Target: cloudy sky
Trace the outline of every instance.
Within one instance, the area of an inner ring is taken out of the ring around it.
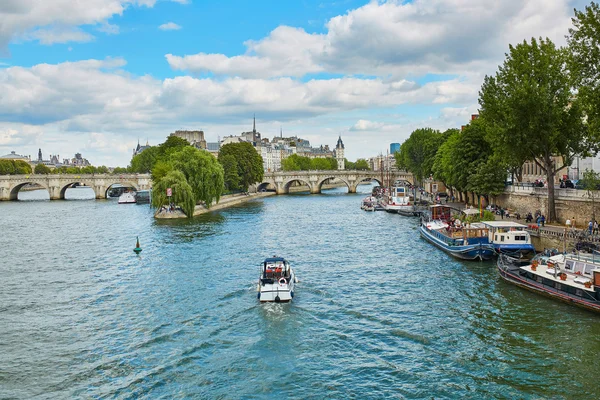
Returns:
[[[415,128],[429,126],[440,129],[461,127],[477,109],[478,91],[484,76],[495,72],[510,44],[541,35],[564,45],[574,8],[583,9],[588,0],[424,0],[404,1],[304,0],[300,1],[192,0],[0,0],[0,153],[36,154],[39,147],[47,154],[70,156],[79,151],[95,165],[126,166],[138,141],[160,144],[170,132],[179,129],[204,129],[208,141],[251,129],[252,115],[256,113],[258,131],[271,138],[283,127],[284,134],[308,138],[314,145],[333,144],[341,133],[350,160],[385,152],[391,142],[402,142]]]

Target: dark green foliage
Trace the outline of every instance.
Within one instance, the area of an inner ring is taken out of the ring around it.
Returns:
[[[515,46],[511,46],[505,61],[494,77],[486,76],[480,94],[481,115],[490,125],[490,140],[501,154],[514,163],[521,163],[526,160],[533,160],[545,171],[548,184],[548,221],[556,221],[556,215],[554,197],[554,178],[557,171],[570,164],[576,154],[585,156],[596,150],[598,141],[586,127],[580,98],[573,96],[570,73],[566,65],[566,53],[564,49],[558,48],[548,39],[532,39],[530,44],[525,41]],[[563,164],[555,165],[553,156],[562,156]]]
[[[135,155],[132,159],[130,168],[131,172],[138,173],[150,173],[161,156],[165,155],[158,146],[154,146],[144,150],[141,154]]]
[[[115,174],[125,174],[129,172],[127,168],[121,167],[118,167],[114,168],[112,173]]]
[[[572,20],[573,28],[569,29],[568,44],[569,55],[568,59],[572,77],[577,91],[577,97],[581,100],[581,104],[587,119],[588,126],[594,136],[600,136],[600,18],[600,7],[597,2],[592,2],[582,11],[575,10],[575,16]]]
[[[240,189],[240,182],[241,180],[238,171],[238,165],[236,160],[233,155],[228,155],[221,157],[220,162],[224,170],[224,181],[225,187],[227,191],[232,192],[236,191]]]
[[[244,142],[240,143],[232,143],[222,146],[219,152],[219,160],[222,164],[224,158],[228,156],[233,156],[236,161],[238,170],[239,182],[239,186],[243,191],[247,191],[249,186],[257,182],[261,182],[264,175],[263,160],[254,147],[249,142]]]
[[[206,207],[210,207],[214,200],[218,202],[223,191],[224,185],[224,175],[222,167],[215,157],[205,151],[199,150],[191,146],[186,146],[171,154],[170,162],[174,169],[182,172],[193,191],[196,201],[200,201],[204,202]],[[252,148],[255,153],[257,152]]]
[[[152,197],[152,205],[157,208],[169,204],[169,200],[173,203],[181,207],[183,211],[188,217],[192,217],[194,212],[196,203],[192,188],[188,183],[183,173],[179,171],[172,171],[153,184]],[[172,197],[169,199],[166,194],[167,188],[171,188],[172,192]]]
[[[51,173],[51,169],[45,165],[41,163],[39,163],[35,166],[34,171],[34,173],[37,174],[49,174]]]
[[[412,132],[409,138],[401,145],[400,150],[394,154],[398,168],[405,169],[413,173],[417,181],[420,182],[434,172],[432,169],[437,151],[443,143],[445,139],[444,134],[430,128],[421,128]]]

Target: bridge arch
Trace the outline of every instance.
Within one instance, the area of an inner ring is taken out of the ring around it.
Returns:
[[[381,186],[383,185],[380,179],[376,177],[370,176],[360,176],[357,178],[356,185],[360,185],[360,184],[369,182],[374,181],[376,181],[380,187]]]
[[[131,182],[124,182],[120,181],[118,182],[110,183],[104,187],[103,187],[98,190],[103,193],[104,197],[102,198],[108,199],[109,197],[108,193],[109,191],[113,186],[118,184],[124,186],[122,187],[132,188],[137,192],[139,189],[140,191],[139,186],[140,185],[134,184]],[[97,198],[98,196],[99,192],[98,194],[97,192]]]
[[[94,187],[93,183],[87,182],[84,180],[80,180],[78,181],[74,181],[67,184],[66,185],[62,184],[61,186],[62,186],[59,193],[59,197],[60,201],[65,199],[66,192],[69,188],[73,188],[77,184],[84,184],[84,186],[89,187],[94,191]]]
[[[344,177],[332,175],[330,176],[322,176],[317,182],[316,186],[318,190],[317,194],[318,193],[321,193],[322,187],[325,182],[333,178],[343,182],[346,186],[348,188],[348,192],[352,191],[352,186]]]
[[[297,182],[298,182],[307,186],[310,193],[314,192],[313,191],[312,187],[309,181],[310,180],[305,179],[302,177],[293,177],[282,184],[283,192],[283,194],[289,194],[292,183]]]
[[[25,186],[31,184],[39,186],[39,188],[47,191],[50,196],[50,191],[48,187],[38,182],[23,182],[25,183],[20,183],[15,185],[10,189],[9,200],[14,201],[18,200],[18,194],[21,189]]]
[[[257,192],[267,191],[271,190],[275,190],[276,192],[277,187],[274,181],[266,181],[261,183],[257,186]]]

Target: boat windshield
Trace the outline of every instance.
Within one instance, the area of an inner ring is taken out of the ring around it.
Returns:
[[[267,259],[263,264],[263,273],[265,278],[276,278],[285,277],[289,276],[289,266],[288,262],[282,259]]]

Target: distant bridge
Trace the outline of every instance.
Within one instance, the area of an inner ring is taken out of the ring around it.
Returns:
[[[356,193],[357,186],[362,183],[375,180],[381,185],[381,171],[332,170],[328,171],[299,171],[277,172],[265,173],[263,181],[256,186],[258,190],[265,190],[270,188],[274,188],[277,194],[288,194],[290,190],[290,186],[295,182],[299,182],[309,187],[310,193],[321,193],[321,188],[329,179],[334,178],[344,183],[348,188],[348,193]],[[398,180],[411,184],[415,183],[413,175],[405,171],[390,172],[390,180],[393,182]]]
[[[0,201],[13,200],[17,200],[19,190],[28,184],[36,184],[49,191],[51,200],[65,199],[66,190],[76,184],[83,184],[93,189],[97,199],[105,199],[109,188],[115,184],[121,184],[125,186],[132,187],[137,190],[146,190],[151,188],[151,178],[150,174],[54,174],[47,175],[43,174],[31,174],[29,175],[0,175]]]

